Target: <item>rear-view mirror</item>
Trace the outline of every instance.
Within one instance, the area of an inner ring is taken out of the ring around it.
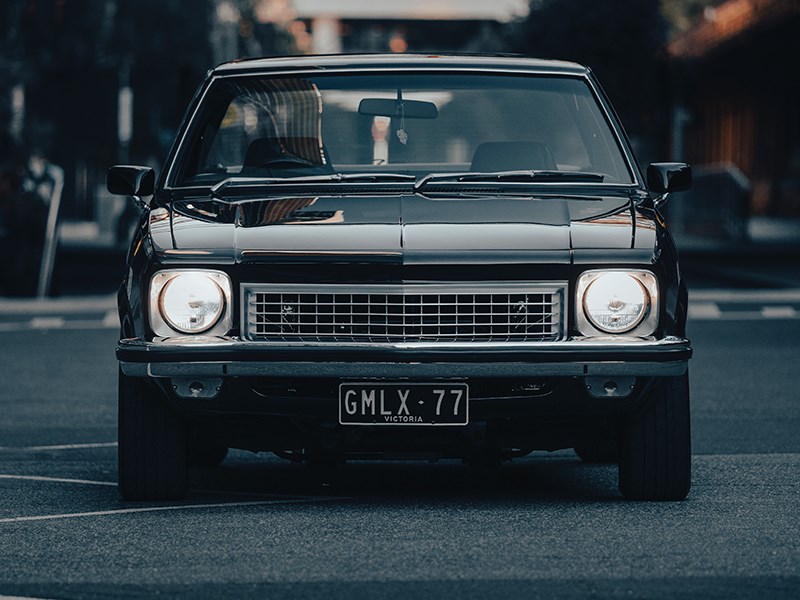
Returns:
[[[396,117],[401,117],[413,119],[435,119],[438,115],[438,111],[437,107],[433,102],[414,100],[378,98],[365,98],[360,101],[358,109],[359,114],[373,116]]]

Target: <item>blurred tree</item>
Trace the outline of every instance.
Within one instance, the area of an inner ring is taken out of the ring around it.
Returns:
[[[178,125],[187,104],[211,62],[208,33],[211,19],[210,11],[200,3],[190,0],[114,0],[117,6],[114,22],[115,35],[111,47],[112,60],[119,87],[129,82],[133,92],[133,137],[130,148],[131,160],[159,163],[165,156],[175,129]]]
[[[724,0],[661,0],[662,11],[669,25],[669,31],[670,37],[683,32],[688,29],[700,19],[706,10],[719,4]]]
[[[118,158],[117,129],[117,100],[119,86],[130,81],[135,89],[135,134],[131,148],[134,156],[143,159],[163,156],[162,129],[176,127],[187,99],[208,66],[206,10],[198,10],[198,3],[185,0],[3,0],[0,18],[0,42],[6,62],[0,65],[2,90],[18,84],[24,86],[25,120],[22,141],[29,151],[39,149],[67,170],[65,198],[79,216],[92,218],[89,198],[94,192],[94,174]]]
[[[659,0],[531,0],[529,17],[511,27],[509,39],[510,50],[532,56],[575,61],[589,66],[596,74],[629,131],[634,134],[648,136],[647,146],[661,143],[659,136],[665,127],[666,119],[663,98],[665,91],[665,68],[661,57],[666,43],[667,25],[661,13]]]
[[[266,56],[284,56],[298,53],[294,37],[289,31],[295,16],[291,8],[290,3],[285,0],[238,0],[240,19],[238,25],[239,51],[239,57],[248,58]]]
[[[279,54],[292,52],[291,38],[276,24],[259,22],[253,15],[264,0],[0,0],[0,131],[10,131],[13,112],[11,90],[18,90],[16,97],[24,100],[24,127],[21,140],[29,150],[39,148],[67,170],[64,198],[67,215],[92,219],[91,199],[107,165],[121,159],[158,164],[164,158],[187,104],[208,69],[213,66],[211,39],[220,3],[230,4],[235,10],[232,52],[225,60],[258,54]],[[133,99],[133,135],[129,146],[121,147],[117,139],[117,105],[120,87],[131,86]]]

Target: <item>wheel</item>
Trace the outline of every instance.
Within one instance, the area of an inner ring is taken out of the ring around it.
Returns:
[[[682,376],[657,380],[654,384],[649,401],[644,410],[622,428],[620,435],[619,488],[625,498],[641,500],[682,500],[688,495],[691,481],[691,439],[688,373]]]
[[[175,500],[183,498],[188,490],[188,476],[185,426],[167,406],[159,391],[147,385],[147,380],[125,376],[120,369],[119,380],[118,447],[119,491],[123,500]]]
[[[618,445],[615,440],[610,439],[593,442],[575,447],[574,450],[583,462],[595,464],[614,464],[618,463],[619,457],[619,452]]]

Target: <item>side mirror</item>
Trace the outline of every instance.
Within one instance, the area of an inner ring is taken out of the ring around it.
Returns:
[[[134,197],[149,196],[153,194],[155,185],[155,174],[153,168],[138,166],[118,165],[113,166],[108,169],[106,182],[108,191],[113,194],[136,196]]]
[[[692,184],[692,167],[685,163],[653,163],[648,166],[647,173],[647,183],[650,190],[657,193],[668,193],[684,191],[689,189]]]

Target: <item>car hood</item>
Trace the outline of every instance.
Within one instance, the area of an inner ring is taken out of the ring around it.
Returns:
[[[606,261],[618,256],[620,261],[650,261],[655,247],[656,225],[650,217],[636,210],[628,194],[572,197],[534,196],[428,197],[416,194],[300,196],[243,200],[233,202],[186,199],[151,212],[150,227],[154,250],[168,261],[240,262],[329,261],[385,261],[409,264],[456,263],[556,263],[589,262],[599,257]]]

